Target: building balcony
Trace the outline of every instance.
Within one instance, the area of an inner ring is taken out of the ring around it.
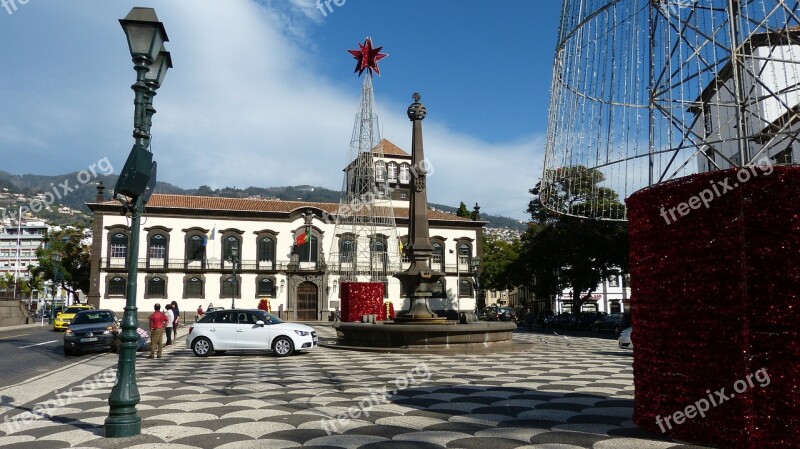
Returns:
[[[230,261],[212,260],[146,258],[140,258],[137,262],[137,269],[145,271],[180,271],[184,272],[201,271],[210,271],[231,272],[234,266]],[[285,271],[293,269],[306,270],[318,270],[317,264],[312,261],[313,266],[303,262],[299,268],[290,268],[290,261],[272,261],[242,260],[236,266],[236,271],[247,272],[268,272]],[[110,271],[123,271],[128,269],[127,259],[119,258],[101,258],[100,265],[102,269]]]

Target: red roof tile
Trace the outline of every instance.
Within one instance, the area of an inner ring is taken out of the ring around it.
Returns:
[[[267,212],[288,213],[313,207],[334,215],[339,208],[339,203],[312,202],[234,198],[165,194],[153,194],[147,204],[147,209],[163,208],[200,210],[234,211],[241,212]],[[453,214],[435,210],[429,210],[429,219],[466,222],[472,221],[463,217],[459,217]],[[409,208],[394,207],[395,217],[408,218]],[[118,201],[107,201],[101,204],[107,206],[119,206]]]

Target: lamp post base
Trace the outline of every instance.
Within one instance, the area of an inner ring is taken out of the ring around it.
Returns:
[[[107,418],[104,424],[104,437],[109,438],[117,438],[137,436],[141,434],[141,419],[138,415],[131,417],[121,417],[117,418],[111,417]]]

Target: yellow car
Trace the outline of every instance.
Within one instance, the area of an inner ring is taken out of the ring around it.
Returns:
[[[65,311],[61,312],[55,317],[53,331],[65,330],[68,328],[70,323],[74,318],[75,314],[83,310],[90,310],[95,308],[91,305],[87,304],[76,304],[68,307]]]

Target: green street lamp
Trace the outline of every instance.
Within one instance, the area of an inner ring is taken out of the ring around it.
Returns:
[[[52,263],[53,277],[53,282],[52,301],[49,315],[50,323],[52,323],[55,318],[55,314],[56,292],[57,290],[56,285],[58,278],[58,267],[62,259],[61,253],[56,252],[52,252],[50,258]]]
[[[481,261],[479,257],[473,257],[470,262],[471,268],[472,273],[474,277],[475,298],[476,310],[480,294],[480,289],[479,272],[478,272],[480,265]]]
[[[114,197],[120,201],[125,214],[131,213],[131,234],[127,257],[128,275],[126,293],[126,303],[121,327],[119,359],[116,381],[108,400],[110,407],[104,426],[104,436],[110,438],[135,436],[141,434],[141,419],[137,414],[136,406],[141,400],[136,382],[135,363],[138,336],[136,332],[138,326],[136,298],[138,266],[138,252],[141,215],[155,181],[155,164],[149,151],[151,119],[155,112],[152,103],[155,92],[161,85],[168,69],[172,67],[171,58],[163,45],[168,39],[165,29],[152,8],[134,7],[120,23],[126,35],[137,78],[136,83],[131,87],[135,94],[134,128],[133,135],[135,142],[124,167],[114,188]]]
[[[229,261],[232,265],[232,276],[231,280],[232,284],[232,302],[231,309],[235,309],[235,301],[237,290],[236,266],[238,263],[239,251],[237,243],[233,243],[230,249],[230,254],[228,258]]]

